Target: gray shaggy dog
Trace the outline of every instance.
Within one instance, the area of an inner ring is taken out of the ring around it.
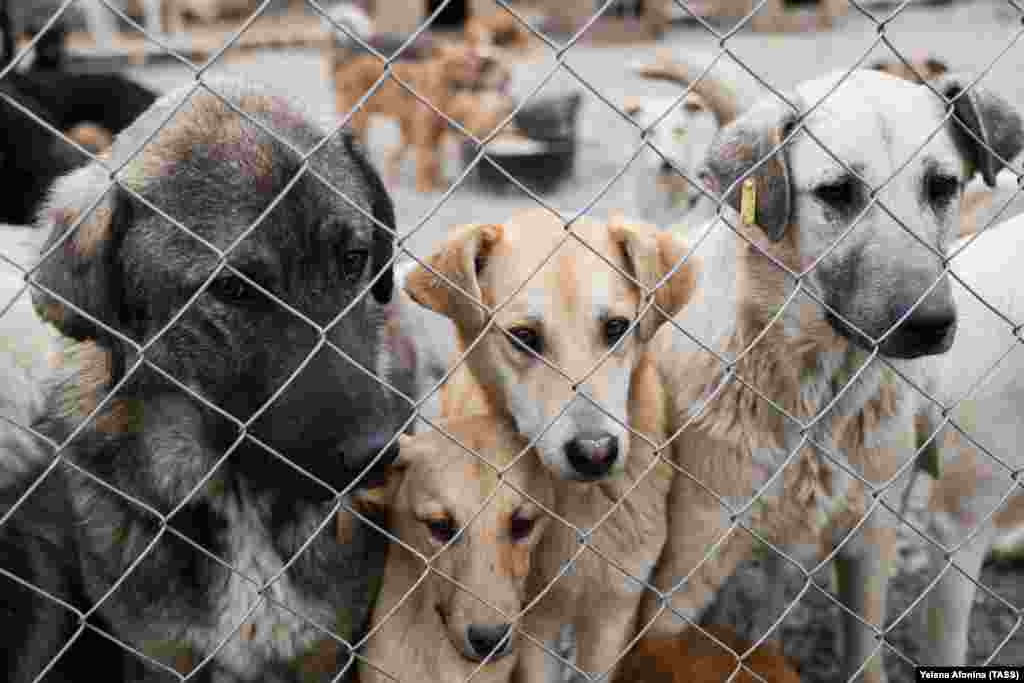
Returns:
[[[327,681],[353,669],[350,648],[364,628],[385,558],[387,538],[345,512],[351,489],[379,484],[380,471],[398,454],[393,442],[409,413],[381,381],[386,309],[391,297],[393,206],[378,176],[349,137],[337,134],[309,155],[325,135],[291,102],[254,85],[214,80],[166,95],[118,137],[109,156],[58,179],[38,222],[49,234],[32,290],[36,311],[70,339],[60,354],[33,427],[48,440],[21,436],[0,442],[0,613],[5,618],[7,681],[31,681],[59,654],[46,682],[100,675],[106,680],[170,681],[200,668],[193,681]],[[63,601],[42,597],[30,584]]]

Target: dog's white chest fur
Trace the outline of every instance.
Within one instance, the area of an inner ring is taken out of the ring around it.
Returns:
[[[304,597],[283,569],[289,558],[283,559],[274,547],[270,533],[260,516],[260,501],[240,487],[239,492],[218,496],[214,506],[228,521],[224,536],[225,560],[232,568],[216,609],[218,617],[213,628],[198,629],[190,634],[206,653],[213,652],[224,641],[215,658],[218,665],[240,678],[254,680],[263,675],[266,662],[290,662],[307,652],[324,634],[314,627],[309,620],[333,630],[334,613],[329,605],[316,603]]]

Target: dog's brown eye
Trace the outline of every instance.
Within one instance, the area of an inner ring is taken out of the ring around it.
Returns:
[[[353,280],[357,280],[362,276],[369,258],[369,252],[366,250],[350,250],[344,254],[342,261],[343,272],[346,279]]]
[[[536,330],[526,327],[512,328],[509,332],[515,340],[517,348],[521,350],[529,349],[535,353],[540,354],[542,350],[542,340],[540,335]]]
[[[534,527],[536,520],[526,516],[521,511],[517,511],[511,516],[509,527],[509,535],[512,541],[517,542],[526,539],[531,533]]]
[[[452,519],[448,517],[442,518],[435,518],[424,520],[434,540],[441,543],[446,543],[456,536],[457,530]]]
[[[248,283],[239,277],[232,275],[228,275],[217,278],[209,286],[208,291],[216,297],[224,302],[237,304],[252,303],[260,298],[259,292]]]
[[[939,208],[943,208],[949,204],[959,191],[959,182],[957,178],[951,175],[937,174],[929,176],[926,180],[926,190],[929,202]]]
[[[616,344],[625,334],[629,327],[629,321],[625,318],[613,318],[605,321],[605,332],[606,340],[609,346]]]
[[[695,113],[703,111],[703,107],[700,103],[690,100],[685,102],[684,106],[684,110],[689,113]]]

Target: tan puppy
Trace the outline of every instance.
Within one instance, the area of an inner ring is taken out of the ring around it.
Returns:
[[[640,289],[663,281],[654,300],[667,314],[681,310],[692,294],[698,266],[679,237],[645,224],[629,224],[616,216],[607,224],[584,217],[573,224],[573,231],[587,246],[565,233],[563,223],[544,209],[520,213],[501,225],[472,225],[459,228],[426,263],[436,276],[420,265],[407,276],[405,289],[415,301],[454,320],[461,350],[480,340],[443,390],[445,416],[491,411],[510,417],[521,434],[535,442],[538,457],[556,476],[556,513],[580,531],[593,529],[588,549],[581,549],[575,530],[563,524],[552,525],[542,543],[530,581],[531,597],[545,590],[571,560],[574,568],[558,580],[524,619],[523,629],[547,647],[555,648],[562,625],[573,624],[577,630],[577,667],[593,673],[610,672],[632,635],[643,587],[665,542],[665,509],[672,469],[655,463],[650,442],[664,442],[665,401],[645,347],[664,319],[645,310]],[[517,681],[555,680],[560,663],[535,646],[524,648]],[[470,297],[496,309],[492,323]],[[443,283],[441,276],[461,289],[464,294]]]
[[[459,445],[437,430],[401,438],[401,454],[387,485],[395,494],[383,506],[389,517],[389,530],[409,548],[394,543],[390,546],[380,596],[374,609],[365,662],[359,662],[361,683],[392,681],[429,681],[439,683],[462,683],[470,679],[490,683],[509,680],[516,661],[518,635],[511,625],[522,609],[531,559],[549,521],[541,506],[549,508],[554,504],[551,476],[531,453],[523,451],[528,444],[501,420],[487,415],[442,422],[440,426],[463,445]],[[429,571],[425,560],[436,557],[431,565],[441,575]]]
[[[394,75],[418,94],[419,99],[391,78],[387,79],[349,119],[349,126],[360,139],[365,142],[370,116],[376,114],[397,119],[403,141],[389,156],[387,163],[388,176],[395,177],[407,144],[415,150],[417,167],[416,188],[423,193],[444,188],[440,153],[442,139],[448,128],[447,120],[435,112],[433,108],[454,117],[453,100],[461,90],[501,90],[509,81],[509,72],[500,62],[476,49],[466,46],[442,44],[436,48],[432,56],[424,61],[394,63],[391,68]],[[374,55],[361,55],[346,59],[334,60],[331,65],[338,113],[345,118],[385,73],[383,63]],[[433,105],[428,106],[419,97]]]

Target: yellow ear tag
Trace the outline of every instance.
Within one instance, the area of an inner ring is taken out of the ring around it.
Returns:
[[[742,185],[740,216],[744,225],[754,225],[756,221],[756,182],[754,178],[747,178]]]
[[[972,180],[976,170],[972,162],[966,159],[963,162],[964,183],[967,184]]]

